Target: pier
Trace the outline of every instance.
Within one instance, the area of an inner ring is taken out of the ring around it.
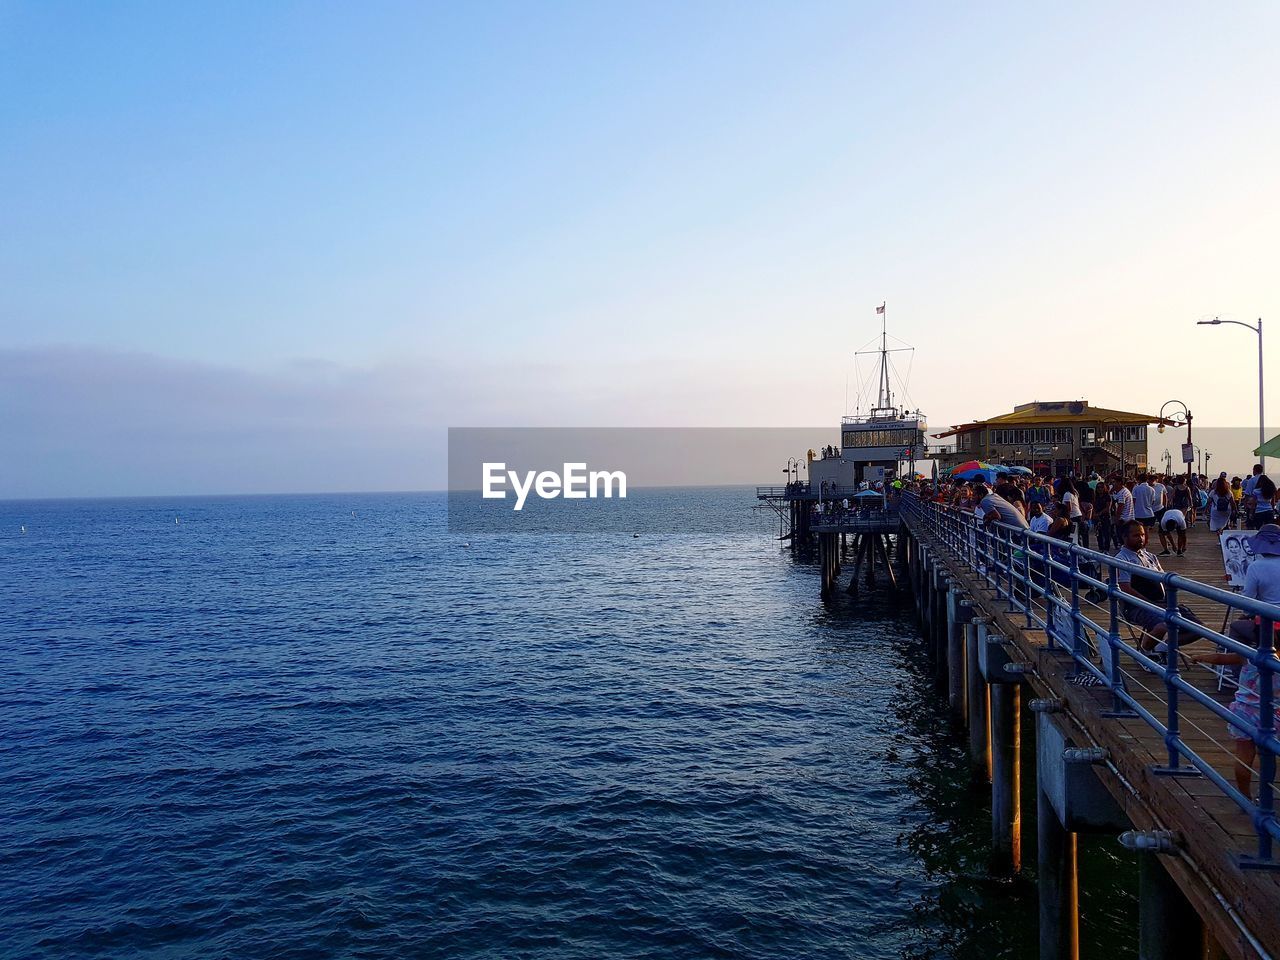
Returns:
[[[1168,599],[1162,609],[1119,591],[1117,573],[1146,574],[1104,554],[999,524],[982,526],[970,515],[906,495],[901,498],[894,548],[901,582],[913,597],[935,687],[966,734],[974,776],[991,787],[993,872],[1019,872],[1030,843],[1039,873],[1040,960],[1070,960],[1078,956],[1079,888],[1089,880],[1077,872],[1077,840],[1080,834],[1106,834],[1132,851],[1139,864],[1139,955],[1143,960],[1226,957],[1252,960],[1280,956],[1280,827],[1275,808],[1275,761],[1280,745],[1272,719],[1269,678],[1280,665],[1273,657],[1273,623],[1280,619],[1280,607],[1247,599],[1206,582],[1223,580],[1217,540],[1193,530],[1189,552],[1160,577]],[[1260,666],[1260,723],[1250,733],[1258,748],[1248,794],[1236,789],[1234,745],[1226,724],[1234,685],[1213,668],[1189,663],[1184,654],[1220,649],[1245,655]],[[1168,659],[1143,651],[1142,632],[1124,618],[1127,602],[1153,611],[1167,628]],[[1262,618],[1258,648],[1245,647],[1224,633],[1229,619],[1243,614]],[[1037,836],[1023,837],[1020,784],[1024,777],[1035,783]],[[1023,732],[1033,724],[1035,750],[1023,750]]]
[[[781,487],[757,487],[756,497],[776,511],[780,521],[780,539],[789,540],[792,553],[815,553],[822,577],[822,592],[825,597],[834,590],[846,559],[853,559],[853,572],[847,588],[848,593],[857,593],[859,583],[876,586],[878,565],[889,585],[897,587],[897,580],[890,557],[892,550],[891,536],[897,532],[902,523],[897,496],[886,496],[855,487],[836,487],[814,490],[811,484],[794,483]]]

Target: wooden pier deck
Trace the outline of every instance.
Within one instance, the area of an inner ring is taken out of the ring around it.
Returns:
[[[966,564],[935,543],[932,557],[970,597],[1016,652],[1015,656],[1034,668],[1025,678],[1038,697],[1063,701],[1065,712],[1092,744],[1107,749],[1110,768],[1098,771],[1101,779],[1137,830],[1172,830],[1180,853],[1161,859],[1227,955],[1244,959],[1280,955],[1280,872],[1242,867],[1257,850],[1257,834],[1251,818],[1204,776],[1167,776],[1158,771],[1167,764],[1168,753],[1162,736],[1143,719],[1115,717],[1113,695],[1104,685],[1084,686],[1072,681],[1078,672],[1071,656],[1061,648],[1049,650],[1044,632],[1027,628],[1025,614],[1014,611]],[[1184,695],[1178,699],[1183,741],[1229,781],[1234,777],[1234,744],[1222,719]],[[1225,587],[1219,541],[1201,525],[1189,532],[1186,555],[1159,557],[1165,569],[1213,586]],[[1125,677],[1130,695],[1161,720],[1167,713],[1167,687],[1161,678],[1126,660]],[[1230,703],[1234,692],[1208,667],[1183,665],[1183,678],[1222,704]],[[1224,607],[1188,594],[1184,599],[1209,628],[1222,629]],[[1214,650],[1210,641],[1185,637],[1183,651]],[[1107,623],[1104,609],[1084,610],[1096,622]],[[912,535],[929,543],[929,533],[912,529]]]

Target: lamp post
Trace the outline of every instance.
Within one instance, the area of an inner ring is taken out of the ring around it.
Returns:
[[[1192,443],[1191,434],[1192,414],[1186,404],[1179,400],[1169,400],[1161,407],[1157,429],[1160,434],[1164,432],[1166,424],[1179,427],[1185,423],[1187,430],[1187,445]],[[1165,417],[1165,410],[1172,405],[1177,405],[1182,410],[1175,410],[1170,417]],[[1192,461],[1187,461],[1187,478],[1190,485],[1192,473]]]
[[[1205,449],[1204,454],[1204,466],[1202,472],[1206,477],[1209,473],[1209,467],[1211,456],[1211,452]]]
[[[1257,327],[1240,321],[1224,320],[1215,316],[1212,320],[1197,321],[1197,325],[1211,325],[1232,324],[1242,326],[1256,333],[1258,340],[1258,398],[1259,420],[1259,448],[1266,443],[1264,419],[1264,391],[1263,360],[1262,319],[1258,318]],[[1262,464],[1265,472],[1265,458],[1259,453],[1258,462]]]
[[[789,458],[787,462],[787,466],[784,472],[788,478],[789,484],[794,476],[795,481],[798,482],[801,461],[796,458]]]

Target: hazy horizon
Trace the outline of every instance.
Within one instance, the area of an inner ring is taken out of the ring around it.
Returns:
[[[836,422],[858,404],[868,367],[852,355],[879,335],[875,307],[885,301],[890,335],[918,349],[899,356],[903,403],[925,410],[932,433],[1033,400],[1073,400],[1153,414],[1171,397],[1191,405],[1198,425],[1243,429],[1257,420],[1256,337],[1238,327],[1195,327],[1209,315],[1251,322],[1280,315],[1271,225],[1280,213],[1280,66],[1273,57],[1280,7],[1258,2],[1219,8],[1086,4],[1060,9],[815,3],[796,8],[720,3],[636,7],[388,4],[371,7],[0,5],[0,75],[14,94],[0,103],[1,169],[8,187],[0,223],[0,498],[443,489],[444,430],[451,426],[785,426]]]

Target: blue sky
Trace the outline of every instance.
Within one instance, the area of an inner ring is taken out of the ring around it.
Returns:
[[[910,393],[935,425],[1001,412],[1024,400],[1084,397],[1107,406],[1154,410],[1176,395],[1217,426],[1254,423],[1253,344],[1244,330],[1194,328],[1203,315],[1280,317],[1273,226],[1280,218],[1279,8],[1272,4],[1195,5],[859,4],[0,4],[0,172],[6,186],[0,221],[0,402],[11,412],[0,439],[31,454],[0,469],[0,496],[253,490],[403,489],[439,486],[443,426],[470,424],[788,425],[833,422],[843,409],[852,353],[875,333],[874,305],[886,299],[894,331],[917,346]]]

